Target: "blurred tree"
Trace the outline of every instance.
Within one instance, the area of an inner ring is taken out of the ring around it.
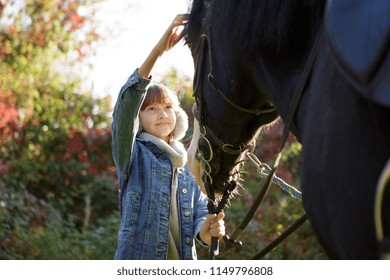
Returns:
[[[115,180],[113,163],[111,159],[110,98],[94,98],[90,89],[86,89],[83,79],[83,70],[94,50],[95,43],[99,38],[94,20],[94,15],[101,0],[9,0],[0,2],[0,180],[2,184],[0,190],[0,258],[40,258],[42,248],[31,248],[31,241],[48,232],[48,225],[60,227],[66,224],[87,235],[91,219],[111,217],[116,208]],[[63,238],[66,231],[56,230],[53,234],[59,234]],[[12,245],[20,248],[11,251]],[[60,251],[58,247],[57,254],[61,259]],[[29,229],[34,234],[26,234]],[[24,240],[26,247],[24,252],[23,245]]]

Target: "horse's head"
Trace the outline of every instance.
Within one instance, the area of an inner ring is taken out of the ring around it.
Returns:
[[[254,68],[255,63],[248,55],[249,49],[235,48],[226,36],[235,36],[221,29],[221,20],[216,26],[216,21],[219,17],[220,10],[212,6],[211,1],[205,1],[194,1],[189,23],[187,41],[192,53],[195,65],[194,92],[195,101],[194,110],[195,120],[193,137],[188,153],[188,159],[189,165],[203,191],[208,194],[204,187],[204,182],[216,193],[223,193],[232,181],[236,182],[239,177],[239,168],[245,157],[246,152],[255,149],[255,139],[261,126],[275,120],[278,114],[272,104],[263,93],[264,82],[252,76],[259,70]],[[244,19],[239,15],[233,16],[238,19],[237,24]],[[232,3],[237,1],[226,1]]]

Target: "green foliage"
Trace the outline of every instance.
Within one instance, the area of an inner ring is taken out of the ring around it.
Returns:
[[[4,183],[0,181],[0,259],[112,259],[115,253],[116,238],[119,221],[119,213],[113,206],[115,202],[111,199],[112,193],[108,195],[111,192],[100,192],[96,196],[100,200],[94,200],[94,206],[92,212],[95,213],[88,228],[84,230],[80,230],[76,223],[77,219],[75,216],[64,219],[60,211],[51,204],[42,199],[38,199],[26,191],[18,192],[9,190],[9,186],[5,187]],[[102,218],[97,216],[103,212]],[[105,204],[109,204],[109,207],[104,207]],[[104,189],[110,185],[105,184]],[[107,197],[105,202],[104,196]]]
[[[111,155],[110,107],[111,102],[109,97],[97,99],[84,87],[81,65],[88,63],[88,54],[93,54],[93,41],[98,39],[93,18],[99,0],[37,0],[15,1],[4,1],[0,7],[0,176],[0,259],[112,259],[116,245],[117,203],[115,170]]]

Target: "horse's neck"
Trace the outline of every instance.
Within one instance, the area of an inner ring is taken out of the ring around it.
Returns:
[[[305,61],[303,60],[298,63],[292,66],[286,65],[284,62],[282,65],[270,64],[267,65],[267,68],[263,69],[263,74],[259,74],[267,78],[266,88],[266,92],[269,98],[277,108],[278,112],[284,120],[287,117],[293,97],[300,81],[303,73],[303,69],[305,65]]]
[[[292,61],[288,61],[288,59],[280,63],[268,63],[265,71],[269,73],[267,75],[269,78],[269,86],[267,90],[269,97],[277,108],[279,113],[283,119],[286,119],[291,109],[291,105],[294,101],[293,99],[303,91],[302,87],[307,83],[311,69],[314,63],[314,59],[317,53],[321,36],[321,24],[313,36],[311,42],[302,52],[298,60]]]
[[[275,104],[282,117],[287,116],[294,93],[304,76],[305,67],[307,67],[307,62],[313,50],[313,45],[321,30],[322,23],[325,4],[325,0],[317,1],[319,2],[305,4],[301,3],[296,13],[300,14],[299,20],[293,21],[298,23],[287,26],[283,26],[284,34],[289,34],[285,41],[280,44],[281,48],[278,53],[271,53],[270,57],[266,57],[262,59],[264,64],[261,70],[267,76],[268,86],[267,93],[269,97]],[[297,16],[294,12],[293,17]]]

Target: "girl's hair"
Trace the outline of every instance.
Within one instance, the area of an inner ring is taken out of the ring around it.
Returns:
[[[154,104],[158,104],[163,103],[168,104],[172,104],[173,108],[175,109],[179,107],[179,101],[177,95],[172,91],[165,86],[161,84],[156,84],[156,83],[150,85],[147,90],[145,99],[141,107],[141,111],[145,110],[149,105]]]

